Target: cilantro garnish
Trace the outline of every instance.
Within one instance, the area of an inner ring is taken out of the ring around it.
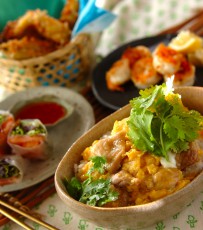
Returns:
[[[93,178],[90,173],[97,171],[101,173],[101,174],[105,172],[105,167],[106,161],[104,157],[98,156],[94,157],[90,159],[92,161],[93,165],[87,173],[88,178],[83,182],[82,183],[75,177],[71,178],[70,182],[65,178],[63,182],[65,186],[68,193],[75,199],[83,203],[93,206],[102,206],[107,203],[118,199],[118,192],[112,189],[110,179],[103,179],[103,178],[95,180]]]
[[[95,156],[89,159],[93,162],[93,167],[91,167],[89,171],[87,173],[89,176],[93,171],[97,171],[102,174],[103,174],[105,170],[106,160],[104,157],[99,156]]]
[[[113,201],[115,201],[118,197],[118,193],[110,188],[110,179],[99,179],[94,181],[90,178],[89,178],[82,183],[82,187],[83,191],[81,196],[79,200],[80,202],[93,206],[102,206],[107,203]]]
[[[189,149],[189,143],[195,140],[198,136],[198,131],[202,129],[203,118],[199,112],[193,110],[189,110],[183,105],[179,94],[176,94],[165,84],[153,86],[150,88],[140,91],[140,96],[130,101],[131,106],[132,108],[128,122],[129,130],[128,135],[135,147],[142,151],[146,152],[147,151],[158,156],[162,156],[168,159],[167,153],[170,151],[177,153]]]

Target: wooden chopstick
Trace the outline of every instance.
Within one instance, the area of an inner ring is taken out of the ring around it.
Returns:
[[[30,209],[40,203],[47,198],[55,193],[54,178],[52,175],[51,177],[40,183],[29,188],[24,189],[20,191],[11,193],[1,193],[0,191],[0,199],[2,199],[6,202],[15,207],[39,219],[44,215],[32,212]],[[7,223],[10,219],[0,213],[0,226],[1,226]]]
[[[27,227],[29,228],[26,228],[26,225],[26,224],[19,220],[19,219],[12,215],[7,212],[6,211],[6,210],[1,207],[2,206],[8,208],[8,209],[13,211],[28,219],[33,221],[41,225],[42,226],[43,226],[50,230],[60,230],[51,225],[28,214],[27,213],[20,210],[3,201],[4,200],[0,200],[0,206],[1,204],[0,208],[0,212],[2,212],[2,214],[6,216],[10,219],[12,220],[26,229],[27,229],[33,229],[28,226]],[[25,225],[25,226],[22,226],[22,224]]]
[[[190,31],[190,29],[194,31],[195,33],[196,28],[195,28],[197,25],[199,30],[201,23],[198,22],[199,19],[200,21],[203,16],[203,9],[200,10],[196,12],[198,13],[196,13],[191,17],[187,19],[179,24],[171,27],[162,31],[159,33],[157,34],[159,35],[171,33],[176,33],[181,30],[185,30],[189,29]]]
[[[33,228],[32,228],[16,217],[15,217],[9,213],[9,212],[4,209],[5,208],[0,207],[0,212],[5,216],[19,225],[25,229],[29,230],[33,230]]]

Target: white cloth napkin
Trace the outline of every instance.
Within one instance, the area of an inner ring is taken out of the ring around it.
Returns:
[[[96,49],[96,53],[100,55],[105,56],[113,50],[119,46],[130,41],[145,37],[156,35],[159,32],[174,25],[179,23],[190,16],[195,13],[196,9],[203,8],[203,1],[199,0],[133,0],[100,0],[100,5],[102,5],[113,12],[117,17],[114,21],[108,28],[104,30],[99,41]]]

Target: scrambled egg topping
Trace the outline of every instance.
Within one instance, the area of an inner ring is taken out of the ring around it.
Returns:
[[[79,180],[83,181],[87,179],[87,172],[92,167],[92,163],[89,159],[94,156],[104,156],[107,161],[106,171],[102,174],[97,171],[93,172],[91,176],[95,179],[105,178],[110,178],[111,180],[112,187],[119,192],[119,196],[117,200],[108,203],[103,206],[108,207],[116,207],[145,204],[156,200],[162,198],[179,190],[191,182],[196,175],[203,169],[203,152],[199,146],[199,141],[196,141],[190,144],[190,149],[186,152],[178,154],[173,158],[176,164],[164,164],[161,158],[155,155],[137,150],[127,136],[128,128],[127,122],[128,118],[126,118],[120,121],[115,121],[113,128],[110,134],[103,137],[99,140],[94,141],[92,145],[84,150],[82,154],[83,159],[76,168],[76,175]]]

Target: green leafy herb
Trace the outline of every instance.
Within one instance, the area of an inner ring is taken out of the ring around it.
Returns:
[[[35,127],[27,133],[27,134],[31,136],[39,134],[45,134],[46,132],[44,128],[42,128],[44,127],[40,125],[36,127]]]
[[[42,125],[39,125],[35,127],[30,124],[25,122],[25,123],[21,121],[12,131],[12,135],[22,135],[26,134],[31,136],[39,134],[43,134],[47,132],[46,131],[43,127]]]
[[[102,174],[103,174],[105,170],[106,160],[104,157],[99,156],[95,156],[90,159],[93,163],[93,167],[91,167],[89,171],[87,173],[89,176],[93,171],[97,171]]]
[[[72,197],[77,200],[79,200],[82,194],[82,185],[80,181],[75,177],[72,177],[70,181],[69,182],[67,178],[66,177],[63,181],[64,185],[65,185],[66,189],[71,197]]]
[[[22,126],[16,126],[12,131],[12,135],[24,135],[25,134],[24,130]]]
[[[19,176],[20,172],[18,168],[16,166],[12,165],[11,165],[7,162],[5,160],[1,160],[0,163],[0,178],[9,178],[15,176]]]
[[[90,159],[92,160],[93,164],[93,165],[87,173],[88,178],[83,182],[82,183],[75,177],[71,178],[70,182],[65,178],[63,182],[65,186],[67,191],[74,199],[78,200],[83,203],[93,206],[102,206],[107,203],[118,199],[118,192],[112,189],[110,179],[103,179],[94,180],[91,175],[92,172],[97,171],[101,173],[101,174],[105,172],[105,168],[106,162],[105,158],[100,156],[96,156]]]
[[[167,152],[172,151],[175,153],[180,152],[189,148],[189,143],[195,140],[198,136],[198,131],[202,129],[203,119],[199,112],[185,108],[182,102],[179,94],[172,93],[174,91],[165,84],[154,86],[150,88],[140,91],[140,96],[130,101],[132,107],[129,120],[128,121],[129,130],[128,135],[135,146],[139,149],[145,152],[147,151],[156,155],[165,157],[167,160],[168,158]]]
[[[6,117],[5,115],[1,114],[0,115],[0,123],[1,125],[4,121]]]
[[[83,191],[81,196],[79,200],[80,202],[93,206],[102,206],[107,203],[115,200],[118,198],[118,194],[116,191],[112,190],[111,189],[110,184],[111,186],[110,179],[99,179],[94,181],[90,178],[88,178],[82,185]]]

